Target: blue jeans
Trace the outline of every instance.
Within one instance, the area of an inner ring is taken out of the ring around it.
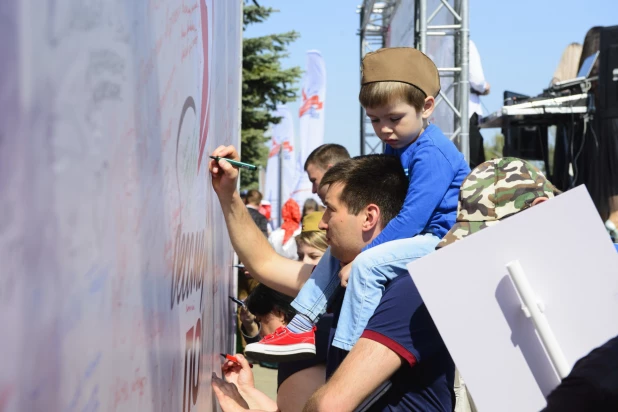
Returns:
[[[434,250],[440,239],[432,234],[422,234],[411,238],[388,242],[365,251],[354,259],[333,342],[333,346],[349,351],[360,337],[379,303],[387,282],[400,275],[408,275],[406,264],[428,254]],[[340,281],[338,275],[340,268],[339,261],[331,256],[329,248],[319,262],[310,278],[303,287],[292,304],[298,313],[305,315],[315,323],[324,312]]]

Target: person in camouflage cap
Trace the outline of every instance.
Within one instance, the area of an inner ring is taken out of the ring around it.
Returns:
[[[460,189],[456,222],[435,248],[438,249],[495,224],[504,219],[537,204],[554,197],[560,193],[538,168],[526,161],[518,158],[508,157],[487,161],[474,168],[462,183]],[[458,371],[455,378],[454,389],[457,401],[455,411],[465,411],[476,410],[466,388],[465,383]]]
[[[511,157],[490,160],[479,165],[468,175],[461,185],[458,204],[456,223],[435,248],[438,249],[495,224],[501,220],[520,212],[543,201],[553,198],[560,193],[538,168],[523,159]]]

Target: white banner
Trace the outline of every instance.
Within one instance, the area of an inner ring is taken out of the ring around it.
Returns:
[[[302,207],[306,199],[312,196],[312,186],[304,170],[304,163],[308,156],[314,149],[323,144],[324,136],[324,110],[326,79],[326,70],[324,61],[319,51],[313,50],[307,52],[307,69],[303,80],[302,95],[302,103],[299,111],[300,123],[299,133],[300,137],[300,151],[297,156],[297,181],[295,189],[293,193],[293,198]],[[319,200],[316,195],[316,200]]]
[[[227,296],[231,293],[233,252],[208,172],[208,154],[219,145],[240,144],[241,2],[222,0],[187,0],[180,2],[157,0],[107,1],[39,0],[3,0],[0,4],[0,49],[5,57],[0,63],[0,312],[0,409],[4,412],[43,411],[180,411],[215,410],[210,381],[211,372],[220,372],[220,354],[232,348],[233,317]]]
[[[387,47],[414,47],[415,0],[402,0],[397,7],[388,30]],[[453,36],[427,36],[426,54],[430,57],[439,68],[454,67],[455,55]],[[455,113],[441,97],[435,96],[438,103],[429,121],[437,125],[447,137],[451,137],[455,130]],[[448,97],[449,101],[455,103],[455,96],[453,78],[447,73],[441,76],[441,91]],[[453,16],[446,8],[442,8],[431,21],[431,25],[451,25],[456,23]],[[433,13],[441,4],[441,0],[427,0],[427,8],[428,14]],[[453,7],[453,2],[449,0],[449,4]]]
[[[294,128],[292,114],[287,106],[279,106],[273,114],[276,117],[282,117],[279,123],[272,126],[272,136],[270,140],[270,146],[269,157],[266,169],[266,179],[264,193],[264,199],[271,203],[271,221],[274,229],[280,227],[279,216],[282,205],[290,198],[295,186],[297,180],[296,171],[296,163],[294,147]],[[283,201],[279,201],[279,188],[280,182],[279,175],[280,159],[279,159],[281,147],[283,150],[281,190]]]
[[[391,22],[388,28],[386,47],[414,47],[414,33],[415,9],[414,0],[401,0],[394,11]]]

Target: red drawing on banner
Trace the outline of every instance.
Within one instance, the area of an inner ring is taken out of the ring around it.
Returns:
[[[168,38],[171,36],[172,28],[176,23],[178,20],[180,16],[181,11],[181,7],[179,6],[173,11],[166,24],[166,28],[165,33]]]
[[[273,144],[269,153],[269,158],[275,156],[279,153],[281,144],[274,143]],[[289,153],[293,151],[293,147],[290,143],[289,141],[285,141],[284,143],[283,141],[283,149]]]
[[[163,94],[160,99],[159,104],[160,108],[164,107],[169,96],[171,89],[172,82],[175,76],[176,70],[176,66],[174,65],[168,78]]]
[[[201,6],[201,18],[202,40],[204,63],[202,87],[201,115],[200,118],[200,130],[199,151],[197,172],[199,173],[200,168],[206,141],[209,123],[209,89],[209,38],[208,9],[207,11],[205,0],[200,0]]]
[[[182,9],[183,13],[187,14],[191,14],[196,10],[197,10],[199,6],[198,3],[196,3],[190,6],[184,4],[182,5]]]
[[[190,22],[185,30],[181,30],[181,37],[184,38],[189,34],[192,32],[197,32],[197,28],[192,24]]]
[[[187,56],[188,58],[188,56],[193,48],[197,45],[198,38],[197,36],[193,38],[193,39],[189,44],[189,45],[183,48],[181,57],[181,61],[184,61]]]
[[[321,110],[323,107],[323,102],[319,102],[319,97],[317,94],[307,97],[304,88],[302,91],[302,105],[299,111],[299,116],[301,117],[307,112],[311,110]]]
[[[186,334],[186,343],[184,367],[183,394],[183,401],[182,412],[189,412],[192,405],[195,406],[199,393],[201,364],[202,340],[202,331],[201,320],[199,317],[195,326],[192,326]]]
[[[129,382],[125,380],[116,379],[114,391],[114,408],[116,408],[122,403],[128,401],[130,397],[135,393],[139,393],[140,398],[144,393],[145,384],[147,379],[145,376],[136,377],[136,378],[133,382]],[[135,371],[137,372],[139,369]]]

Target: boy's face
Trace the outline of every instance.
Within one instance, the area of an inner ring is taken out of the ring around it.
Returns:
[[[415,141],[423,129],[423,118],[425,117],[422,112],[418,112],[414,107],[400,100],[384,106],[373,108],[366,108],[366,113],[371,120],[375,133],[382,141],[390,146],[394,149],[399,149],[404,147]]]

